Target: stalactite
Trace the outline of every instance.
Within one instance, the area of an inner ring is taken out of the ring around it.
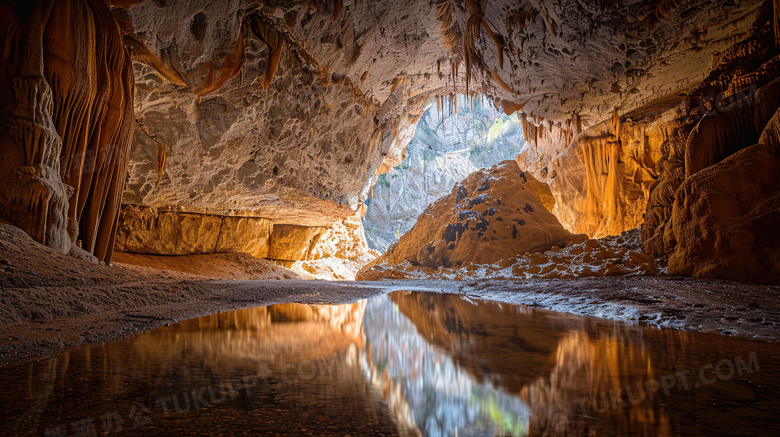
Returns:
[[[619,140],[620,136],[620,123],[621,125],[620,117],[618,113],[618,109],[614,107],[613,112],[612,121],[614,128],[614,134]]]
[[[255,35],[268,45],[271,50],[267,64],[267,67],[262,85],[264,90],[268,88],[278,68],[281,58],[282,50],[285,41],[284,36],[279,33],[274,27],[262,21],[256,12],[249,17],[249,21],[250,27]]]
[[[440,27],[443,37],[445,46],[454,54],[458,38],[457,34],[456,23],[452,14],[453,2],[455,0],[439,0],[437,3],[437,19],[440,23]]]
[[[555,24],[551,19],[547,13],[541,0],[530,0],[539,10],[546,22],[550,31],[554,35],[556,35],[556,28]]]
[[[662,0],[658,5],[655,11],[656,18],[660,21],[669,17],[672,13],[678,6],[677,1],[675,0]]]
[[[503,52],[506,47],[503,38],[493,32],[484,18],[484,14],[476,0],[466,0],[470,10],[471,15],[468,20],[463,50],[464,54],[466,70],[466,93],[469,94],[469,89],[473,66],[477,65],[484,70],[489,70],[482,61],[476,49],[476,42],[481,40],[481,30],[483,26],[488,34],[496,45],[498,50],[499,65],[503,70]],[[504,88],[511,92],[511,88],[494,72],[491,70],[490,75]]]
[[[775,47],[780,49],[780,0],[773,0],[773,23],[775,39]]]
[[[341,10],[343,6],[343,0],[334,0],[334,9],[332,17],[332,21],[334,21],[335,22],[338,18]]]
[[[129,34],[125,36],[125,44],[132,56],[134,60],[154,68],[158,72],[166,79],[177,85],[186,86],[186,84],[178,71],[169,67],[150,51],[147,46],[134,35]]]
[[[533,20],[537,16],[538,12],[532,9],[523,9],[516,12],[507,16],[505,23],[507,29],[511,29],[513,26],[517,28],[517,30],[521,31],[525,30],[527,23]]]

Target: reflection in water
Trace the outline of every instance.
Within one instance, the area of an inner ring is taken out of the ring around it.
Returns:
[[[73,348],[57,356],[0,369],[0,381],[5,389],[5,405],[0,411],[0,435],[89,435],[93,426],[95,434],[136,435],[435,435],[705,435],[754,431],[759,434],[778,435],[778,345],[669,330],[653,330],[490,302],[475,302],[453,295],[400,292],[367,301],[337,306],[281,305],[216,314],[137,335],[131,339],[104,345]]]

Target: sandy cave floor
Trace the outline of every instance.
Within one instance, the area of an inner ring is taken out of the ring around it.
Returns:
[[[662,276],[585,278],[581,279],[487,280],[467,281],[418,280],[367,282],[337,282],[290,280],[227,280],[193,274],[122,264],[112,266],[98,265],[60,254],[35,242],[16,227],[0,224],[0,365],[57,353],[70,346],[111,341],[138,332],[213,313],[277,303],[342,304],[398,290],[458,293],[465,299],[485,299],[586,316],[599,317],[627,323],[709,332],[716,334],[773,341],[780,339],[780,287]]]

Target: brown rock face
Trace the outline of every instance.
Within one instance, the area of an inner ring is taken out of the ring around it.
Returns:
[[[172,211],[162,211],[151,208],[125,205],[122,210],[116,243],[116,250],[122,252],[157,255],[183,255],[240,252],[247,253],[260,258],[268,258],[272,223],[267,219],[251,217],[230,217],[204,214],[184,213]]]
[[[412,230],[406,234],[373,264],[378,265],[393,265],[405,262],[426,267],[444,267],[474,264],[490,264],[528,252],[538,252],[547,250],[554,246],[564,246],[571,241],[572,235],[562,227],[554,215],[545,209],[541,200],[534,190],[539,188],[539,184],[521,170],[514,161],[506,161],[489,169],[475,172],[455,187],[450,195],[432,204],[421,214]]]
[[[767,1],[745,41],[730,48],[707,79],[689,94],[678,110],[678,117],[671,125],[674,130],[663,150],[664,155],[659,161],[659,177],[651,192],[643,227],[644,251],[655,257],[669,255],[669,273],[762,282],[778,282],[778,254],[780,243],[775,236],[780,214],[777,204],[779,186],[775,180],[778,168],[778,109],[780,105],[779,52],[772,26],[776,12]]]
[[[346,219],[327,226],[304,226],[278,222],[260,217],[244,217],[170,211],[140,206],[124,205],[120,216],[115,248],[118,252],[153,255],[187,255],[229,253],[246,253],[256,257],[288,262],[304,260],[314,260],[331,257],[352,260],[365,256],[369,252],[360,222],[355,218]]]
[[[780,156],[767,150],[764,145],[758,144],[738,152],[717,164],[703,170],[686,179],[677,191],[672,214],[675,248],[669,259],[669,273],[702,277],[773,283],[780,281],[780,187]]]
[[[127,157],[133,124],[132,105],[133,76],[130,58],[125,46],[122,30],[103,0],[64,0],[53,2],[42,1],[13,3],[1,6],[4,32],[0,33],[2,52],[2,72],[0,123],[4,128],[1,145],[4,158],[0,168],[2,217],[21,227],[35,239],[62,252],[68,252],[72,244],[77,244],[100,259],[110,261],[121,195],[127,169]]]

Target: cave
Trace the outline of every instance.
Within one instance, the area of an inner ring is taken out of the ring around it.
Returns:
[[[392,2],[203,0],[0,0],[0,379],[6,389],[6,405],[0,411],[0,435],[90,436],[105,435],[379,435],[452,436],[780,434],[777,418],[780,366],[780,0],[400,0]]]

